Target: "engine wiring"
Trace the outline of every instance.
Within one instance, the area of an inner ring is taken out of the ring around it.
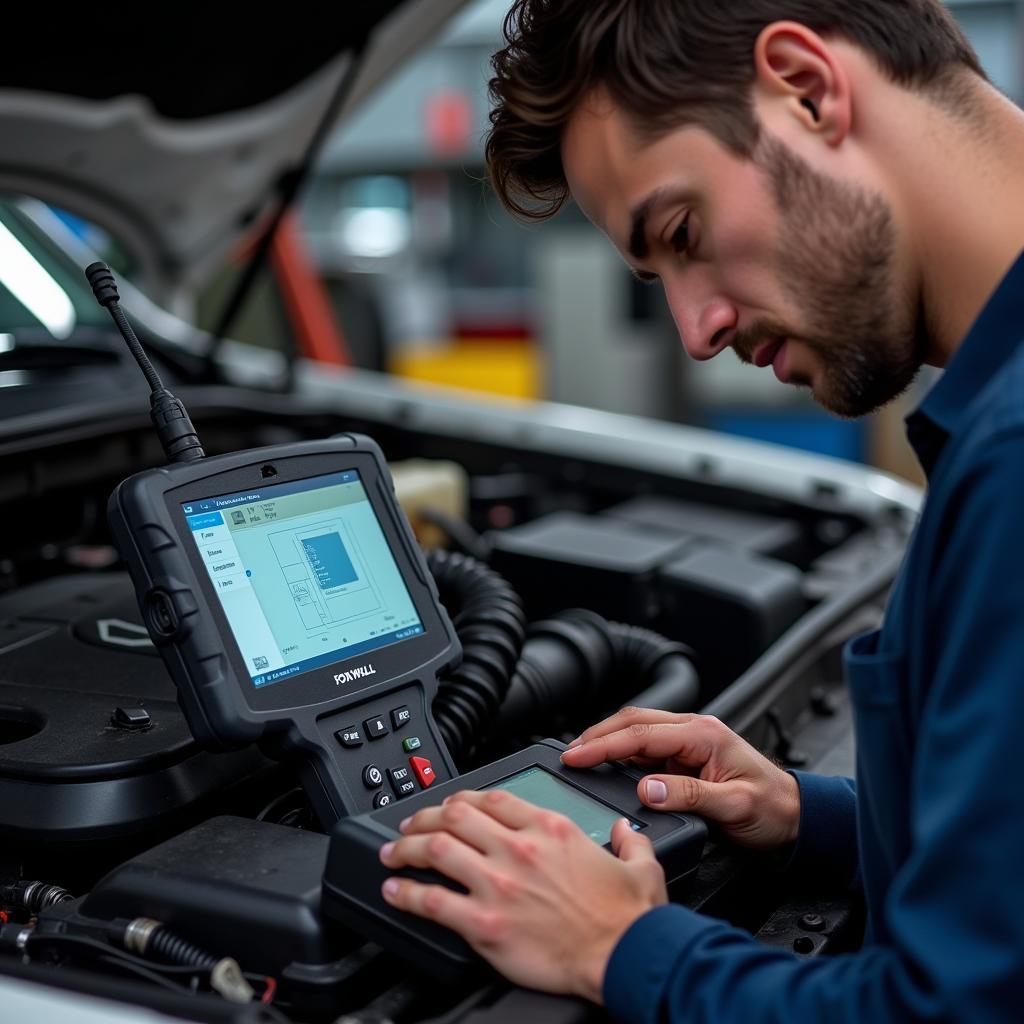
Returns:
[[[146,959],[89,936],[55,932],[40,934],[30,930],[26,937],[18,943],[19,949],[31,959],[44,959],[49,951],[86,954],[94,961],[141,978],[164,989],[178,993],[189,992],[197,994],[201,992],[217,993],[216,989],[210,982],[219,960],[213,966],[185,964],[168,964]],[[264,1010],[277,1020],[284,1021],[288,1019],[272,1005],[278,990],[277,980],[270,976],[249,972],[240,972],[243,979],[257,987],[252,1001],[260,1003]]]

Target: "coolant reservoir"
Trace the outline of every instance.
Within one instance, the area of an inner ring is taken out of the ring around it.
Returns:
[[[468,510],[468,477],[465,470],[456,462],[437,460],[413,459],[390,464],[398,501],[405,512],[422,547],[428,549],[446,546],[446,533],[435,520],[451,519],[465,522]]]

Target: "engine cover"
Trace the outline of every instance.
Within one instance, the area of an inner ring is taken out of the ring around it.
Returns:
[[[127,574],[82,574],[57,577],[19,589],[0,598],[0,833],[29,841],[68,842],[139,833],[267,764],[255,748],[217,755],[199,749],[177,704],[175,687],[144,629]]]

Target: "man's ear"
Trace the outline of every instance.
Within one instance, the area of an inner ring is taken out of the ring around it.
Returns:
[[[781,102],[786,113],[795,118],[802,127],[821,136],[831,146],[838,146],[849,133],[852,122],[852,104],[849,79],[837,54],[821,36],[797,22],[779,21],[764,27],[755,43],[754,56],[756,74],[755,87],[765,98]]]

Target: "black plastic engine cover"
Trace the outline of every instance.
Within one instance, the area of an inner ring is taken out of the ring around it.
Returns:
[[[134,834],[268,763],[255,749],[217,755],[201,751],[177,705],[175,688],[144,629],[126,574],[80,574],[53,578],[12,592],[0,599],[0,830],[8,836],[37,841],[73,841]]]
[[[333,1010],[331,1020],[346,1002],[360,994],[369,999],[394,975],[394,960],[379,957],[379,949],[320,913],[321,883],[328,847],[328,836],[270,823],[222,815],[206,821],[113,869],[80,903],[82,917],[105,921],[143,916],[159,920],[213,955],[235,957],[246,970],[276,977],[280,995],[287,1003],[320,1012]]]
[[[688,551],[695,538],[641,529],[630,522],[560,511],[519,526],[487,534],[491,549],[490,566],[506,578],[523,600],[530,617],[539,618],[572,607],[585,607],[607,618],[642,625],[652,625],[658,613],[655,579],[658,569]]]

